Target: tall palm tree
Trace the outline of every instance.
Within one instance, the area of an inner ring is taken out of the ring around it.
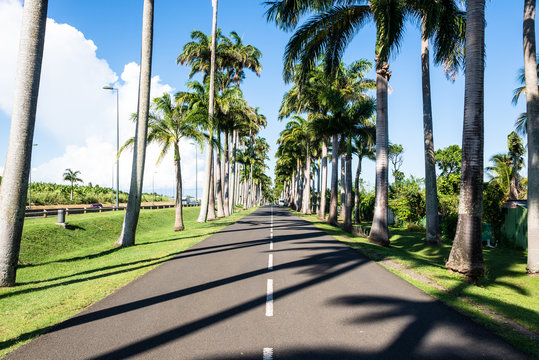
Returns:
[[[142,192],[146,148],[147,130],[149,114],[151,79],[152,48],[153,46],[153,28],[154,0],[144,0],[143,15],[142,48],[139,81],[139,93],[137,115],[137,121],[133,157],[131,180],[128,202],[123,224],[121,234],[115,245],[123,247],[135,245],[135,235],[138,222]]]
[[[473,281],[484,274],[482,247],[482,222],[484,129],[484,65],[485,0],[468,0],[467,5],[465,72],[465,95],[462,154],[462,172],[459,203],[459,211],[456,234],[446,267],[450,270],[461,274]]]
[[[64,181],[68,181],[71,183],[70,192],[70,198],[71,202],[73,199],[73,187],[75,182],[82,182],[84,181],[77,176],[82,172],[78,171],[73,171],[69,168],[67,168],[64,173],[63,175],[63,179]]]
[[[199,129],[200,124],[196,116],[190,116],[188,104],[186,103],[177,105],[168,93],[160,97],[153,99],[153,105],[155,112],[150,115],[148,126],[149,130],[147,138],[147,143],[158,143],[161,147],[161,151],[156,163],[159,164],[167,153],[172,149],[175,172],[175,186],[176,192],[175,199],[175,214],[174,231],[179,231],[184,230],[182,202],[182,181],[181,164],[180,141],[183,138],[189,138],[194,140],[201,145],[204,141],[204,135]],[[134,144],[135,138],[131,138],[125,143],[120,152]]]
[[[490,159],[492,166],[486,167],[487,174],[490,178],[490,183],[496,183],[505,194],[505,199],[510,198],[511,188],[512,169],[511,164],[511,160],[508,154],[500,153],[492,156]]]
[[[526,78],[526,89],[527,111],[528,122],[527,126],[528,136],[528,256],[527,269],[529,274],[535,274],[539,273],[539,92],[537,84],[537,70],[535,28],[535,16],[536,0],[525,0],[524,5],[523,37],[524,49],[524,63]]]
[[[438,205],[433,133],[430,82],[430,57],[429,40],[434,37],[434,58],[436,63],[442,63],[448,77],[453,80],[461,65],[463,53],[464,20],[463,13],[460,12],[455,0],[447,1],[434,1],[421,3],[421,53],[423,112],[425,167],[426,218],[426,232],[425,243],[439,245],[442,241],[438,213]]]
[[[8,147],[0,191],[0,287],[15,286],[16,272],[23,226],[31,159],[32,147],[39,88],[45,34],[48,0],[25,0],[24,5],[14,95],[11,127]]]

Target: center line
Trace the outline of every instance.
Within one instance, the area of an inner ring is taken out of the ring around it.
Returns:
[[[264,348],[263,351],[263,360],[272,360],[273,358],[273,348]]]
[[[273,316],[273,280],[268,278],[267,283],[267,287],[266,306],[266,316],[270,317]]]
[[[270,241],[270,250],[273,250],[273,241]]]
[[[268,270],[273,270],[273,254],[269,254],[268,263]]]

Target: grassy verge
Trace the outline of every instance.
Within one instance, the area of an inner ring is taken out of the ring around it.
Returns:
[[[429,278],[429,282],[422,281],[406,272],[392,266],[390,270],[434,297],[452,306],[490,329],[518,348],[534,356],[539,359],[539,343],[521,334],[506,324],[497,314],[509,319],[535,334],[539,334],[539,278],[526,276],[526,252],[509,248],[483,249],[486,274],[477,286],[464,282],[460,276],[448,272],[444,267],[452,245],[446,244],[437,247],[424,245],[424,234],[396,228],[390,228],[391,247],[387,248],[369,243],[365,238],[354,236],[317,219],[315,215],[307,216],[297,213],[331,235],[374,260],[389,259],[416,273]],[[362,224],[363,228],[369,228],[371,224]]]
[[[116,212],[70,215],[67,219],[70,225],[65,229],[55,224],[56,219],[29,219],[25,221],[20,257],[21,264],[17,274],[17,286],[10,288],[0,288],[0,358],[35,337],[45,332],[53,325],[66,319],[125,285],[180,252],[190,247],[255,210],[250,209],[223,219],[202,224],[196,223],[199,208],[184,208],[185,231],[173,232],[174,208],[158,210],[141,210],[137,232],[136,247],[118,248],[112,245],[120,234],[124,213]]]

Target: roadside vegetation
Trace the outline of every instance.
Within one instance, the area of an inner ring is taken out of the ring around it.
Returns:
[[[37,205],[58,205],[81,204],[104,203],[115,203],[116,190],[106,187],[102,187],[98,185],[93,185],[90,183],[86,186],[73,184],[73,198],[70,197],[71,191],[71,185],[65,185],[39,182],[31,184],[31,198],[32,206]],[[142,202],[161,201],[171,201],[168,197],[156,194],[142,193]],[[128,193],[121,191],[119,192],[119,203],[126,203],[128,199]]]
[[[16,287],[0,288],[0,357],[50,329],[54,325],[74,315],[162,263],[255,210],[254,208],[208,223],[195,223],[198,207],[184,209],[184,219],[187,226],[183,232],[174,232],[174,209],[142,210],[137,231],[137,246],[123,248],[114,246],[112,241],[119,236],[124,215],[122,211],[68,216],[69,225],[65,229],[55,224],[55,219],[26,219],[24,227]]]
[[[539,306],[539,283],[536,278],[527,276],[526,269],[527,254],[523,251],[503,246],[494,249],[484,248],[485,276],[480,279],[477,286],[464,281],[461,276],[447,272],[444,266],[451,250],[452,242],[445,242],[440,246],[425,245],[424,228],[418,226],[410,230],[403,227],[390,227],[391,247],[385,247],[370,243],[365,236],[352,235],[319,219],[314,215],[305,215],[295,212],[329,234],[372,259],[437,299],[442,301],[487,327],[516,347],[539,359],[539,352],[537,310]],[[508,322],[516,323],[534,335],[535,339],[523,335],[514,329]],[[365,222],[360,225],[366,233],[370,230],[370,222]],[[399,263],[402,267],[391,266],[387,261]]]

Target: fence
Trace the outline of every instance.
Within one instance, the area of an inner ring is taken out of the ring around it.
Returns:
[[[503,211],[505,216],[505,220],[503,226],[502,224],[501,233],[503,238],[510,243],[518,247],[523,249],[527,249],[527,209],[520,206],[516,208],[504,208]]]
[[[41,217],[45,218],[58,215],[58,210],[64,210],[66,216],[70,214],[75,214],[98,213],[110,211],[124,211],[127,207],[112,207],[92,208],[88,207],[86,208],[53,208],[34,210],[26,210],[25,214],[25,218],[32,218]],[[145,205],[140,207],[143,209],[162,209],[174,207],[174,205]],[[191,207],[198,206],[198,204],[184,204],[183,207]]]

